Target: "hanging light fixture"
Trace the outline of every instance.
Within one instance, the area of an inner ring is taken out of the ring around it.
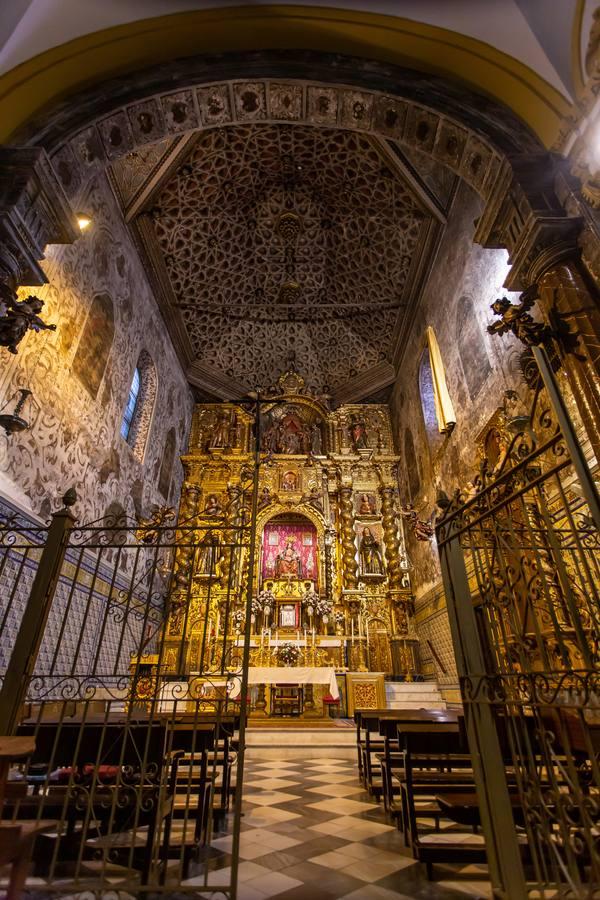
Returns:
[[[85,232],[92,224],[92,220],[90,216],[86,213],[82,212],[77,212],[76,215],[78,224],[81,232]]]
[[[30,423],[21,416],[22,411],[26,401],[32,393],[29,389],[22,388],[17,392],[20,396],[12,413],[0,413],[0,425],[9,437],[14,433],[20,432],[28,428]]]

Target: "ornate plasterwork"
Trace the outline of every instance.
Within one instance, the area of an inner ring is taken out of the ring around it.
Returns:
[[[411,147],[443,164],[466,181],[485,198],[490,192],[500,171],[509,164],[501,153],[474,131],[423,104],[397,96],[347,86],[285,79],[261,79],[252,82],[232,81],[182,88],[170,93],[157,94],[142,101],[116,110],[110,115],[91,124],[56,149],[52,156],[53,163],[68,195],[72,197],[89,177],[90,170],[122,157],[131,151],[167,137],[228,124],[255,122],[285,122],[304,123],[314,126],[336,127],[372,134]]]
[[[200,137],[189,157],[153,199],[152,216],[158,246],[196,358],[250,385],[266,389],[293,351],[309,376],[310,388],[334,388],[391,357],[409,272],[428,218],[418,201],[383,159],[369,137],[346,131],[286,125],[247,125],[209,131]]]

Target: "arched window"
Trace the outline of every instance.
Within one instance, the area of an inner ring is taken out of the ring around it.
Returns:
[[[163,455],[160,468],[158,484],[158,490],[167,501],[169,493],[176,446],[176,438],[174,428],[170,428],[167,433]]]
[[[92,398],[96,398],[103,378],[114,337],[114,312],[112,300],[108,294],[103,293],[95,296],[92,301],[86,321],[73,362],[73,371]]]
[[[140,382],[141,382],[139,369],[136,366],[130,388],[126,406],[124,412],[121,427],[121,434],[124,439],[128,441],[132,424],[138,404],[140,391]]]
[[[431,449],[435,451],[441,442],[440,436],[451,431],[457,421],[446,383],[445,372],[435,334],[432,328],[428,327],[426,331],[427,345],[422,355],[419,366],[419,389],[425,427]]]
[[[140,354],[136,368],[134,372],[121,425],[121,436],[127,441],[138,461],[142,463],[150,430],[153,412],[157,391],[157,378],[156,369],[150,355],[144,350]]]

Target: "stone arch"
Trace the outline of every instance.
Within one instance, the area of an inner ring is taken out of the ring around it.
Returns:
[[[140,386],[134,413],[129,430],[127,441],[136,459],[141,463],[143,460],[151,427],[158,386],[158,378],[156,368],[151,356],[146,350],[141,350],[136,367],[140,377]]]
[[[170,138],[179,141],[204,129],[252,122],[294,124],[341,128],[365,133],[409,147],[442,164],[464,180],[485,200],[510,167],[504,154],[481,133],[446,114],[438,113],[426,104],[387,92],[320,82],[265,78],[248,82],[236,80],[195,84],[149,96],[133,104],[119,107],[68,136],[63,135],[51,152],[51,161],[67,195],[74,200],[95,171],[129,154],[140,153],[147,157],[152,151],[152,145]],[[536,143],[529,135],[528,145],[532,150]]]

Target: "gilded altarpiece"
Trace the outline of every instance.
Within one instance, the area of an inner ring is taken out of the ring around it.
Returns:
[[[333,666],[339,672],[414,674],[412,600],[396,485],[398,457],[395,453],[387,405],[374,404],[344,405],[332,410],[325,399],[309,395],[299,374],[291,371],[279,379],[278,388],[261,403],[259,483],[251,630],[250,666]],[[200,522],[207,530],[203,546],[176,561],[176,582],[165,639],[179,649],[185,637],[187,671],[194,673],[200,648],[213,644],[217,662],[227,653],[227,666],[240,661],[245,619],[249,546],[233,546],[228,539],[232,527],[250,521],[251,501],[250,483],[255,462],[255,414],[251,406],[222,403],[195,406],[188,453],[182,458],[185,474],[178,522]]]

